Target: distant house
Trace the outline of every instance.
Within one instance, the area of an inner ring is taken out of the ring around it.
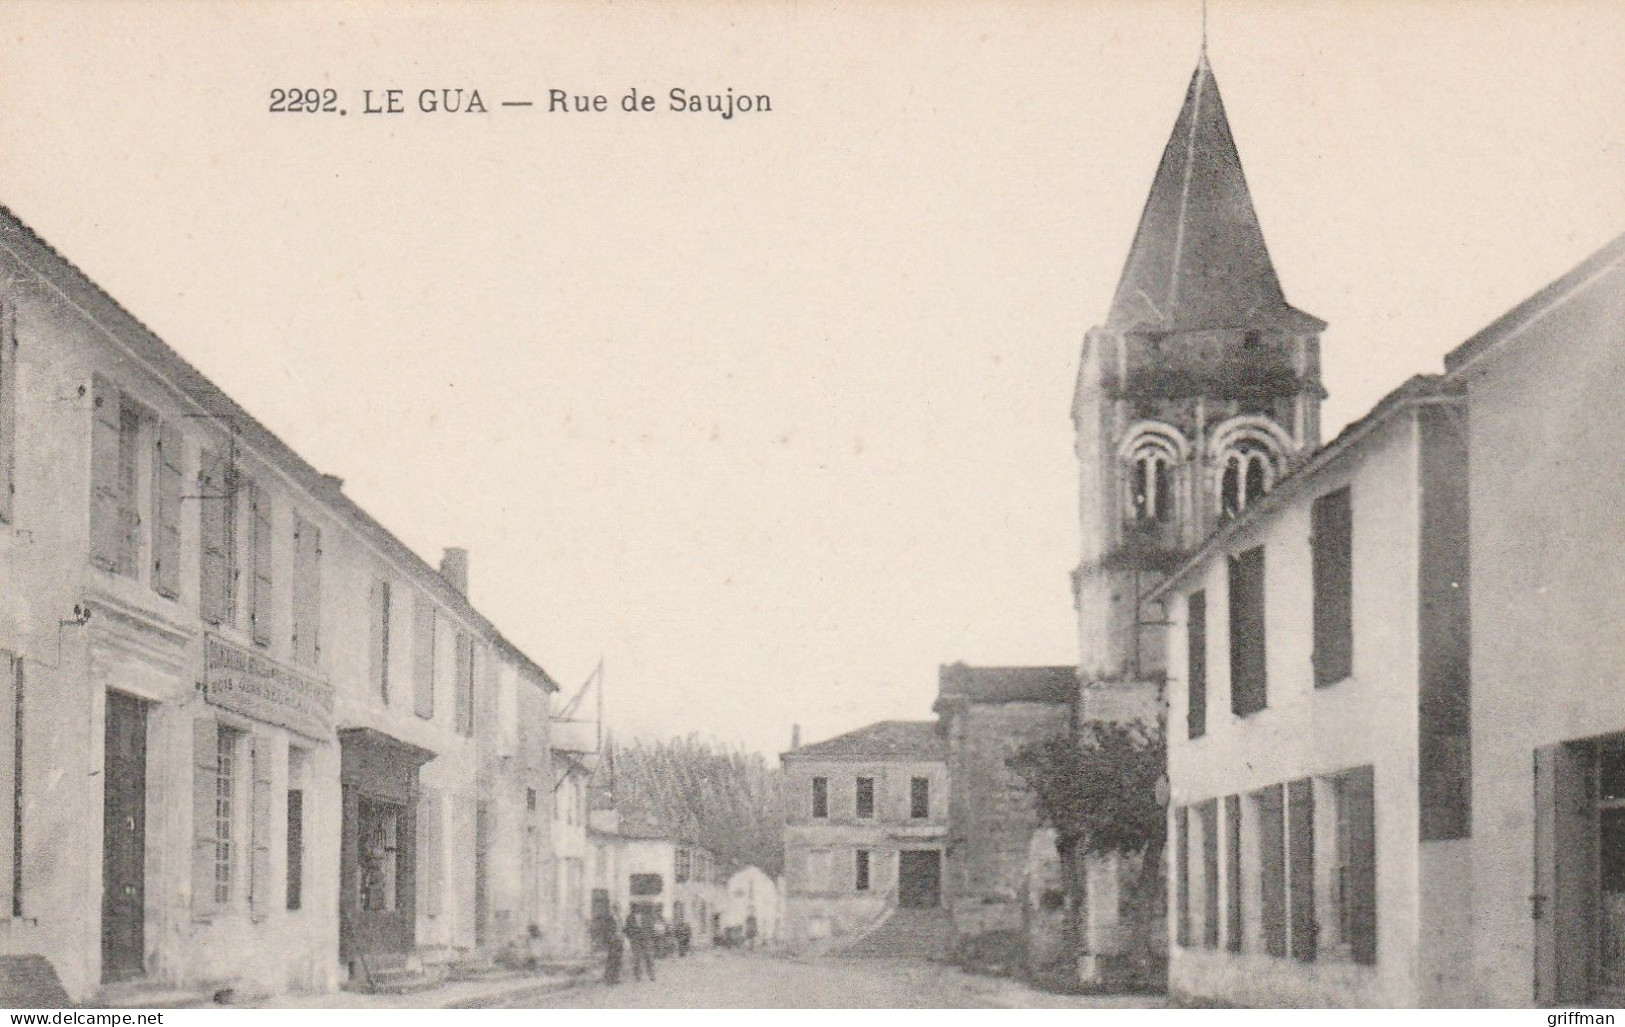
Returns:
[[[590,835],[593,851],[590,904],[593,916],[609,910],[621,921],[630,913],[657,915],[674,928],[677,923],[688,923],[694,947],[707,947],[722,932],[727,896],[728,867],[706,847],[673,837],[664,827],[624,820],[613,811],[593,811]]]
[[[757,866],[747,866],[736,871],[727,882],[727,899],[722,918],[723,934],[733,943],[759,946],[776,946],[780,940],[783,917],[783,896],[780,882]]]
[[[963,951],[975,950],[979,938],[997,934],[1024,936],[1047,919],[1060,920],[1059,893],[1032,882],[1051,875],[1044,866],[1058,861],[1028,785],[1008,766],[1008,760],[1029,743],[1065,735],[1072,725],[1080,690],[1075,667],[971,667],[958,663],[940,668],[938,698],[934,706],[946,744],[946,767],[953,786],[948,812],[948,859],[945,877],[945,900],[951,914],[957,946]],[[1048,848],[1034,847],[1035,835],[1041,833]]]
[[[942,884],[949,800],[946,748],[934,722],[885,721],[782,754],[787,793],[784,843],[787,887],[786,942],[796,949],[821,951],[856,943],[893,920],[911,925],[900,944],[933,951],[947,945],[949,924],[942,908]],[[900,909],[912,913],[899,920],[892,915]]]

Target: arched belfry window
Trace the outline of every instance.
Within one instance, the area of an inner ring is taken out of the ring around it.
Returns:
[[[1227,450],[1220,473],[1220,512],[1227,515],[1237,514],[1264,495],[1273,483],[1275,472],[1270,453],[1262,444],[1252,440],[1243,440]]]
[[[1281,475],[1286,453],[1292,449],[1291,440],[1277,424],[1265,418],[1250,416],[1227,422],[1214,433],[1212,444],[1216,508],[1221,516],[1233,516],[1240,513],[1265,495]]]
[[[1161,422],[1143,421],[1134,425],[1125,436],[1118,454],[1123,463],[1125,491],[1125,517],[1130,523],[1147,528],[1174,522],[1179,515],[1179,485],[1181,470],[1188,461],[1188,446],[1178,430]]]

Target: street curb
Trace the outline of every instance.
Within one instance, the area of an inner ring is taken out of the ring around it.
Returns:
[[[562,979],[524,984],[508,991],[472,998],[462,999],[437,1007],[447,1009],[469,1009],[486,1008],[490,1002],[507,1002],[524,997],[534,996],[538,998],[586,986],[596,982],[598,977],[589,973]]]

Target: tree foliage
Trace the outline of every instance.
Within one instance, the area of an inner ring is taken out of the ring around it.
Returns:
[[[624,823],[655,827],[710,850],[729,866],[754,865],[775,876],[781,872],[783,861],[782,838],[784,807],[781,791],[782,771],[759,754],[692,736],[659,741],[605,739],[603,755],[593,777],[594,807],[617,809]]]
[[[1157,795],[1166,767],[1166,749],[1162,728],[1138,723],[1090,722],[1075,734],[1028,743],[1007,762],[1032,790],[1041,816],[1057,831],[1057,845],[1063,856],[1077,850],[1090,854],[1136,854],[1161,848],[1166,830],[1164,808]]]

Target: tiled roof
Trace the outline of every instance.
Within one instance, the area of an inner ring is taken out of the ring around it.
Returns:
[[[1204,53],[1191,80],[1184,103],[1159,164],[1107,321],[1111,328],[1174,331],[1232,328],[1279,327],[1286,330],[1319,330],[1325,323],[1288,305],[1268,253],[1214,76]]]
[[[807,745],[783,755],[789,757],[834,758],[866,758],[908,760],[940,760],[945,758],[946,750],[935,721],[882,721],[822,742]]]
[[[1067,703],[1076,700],[1078,688],[1076,668],[1071,666],[999,667],[969,667],[961,662],[939,668],[939,696],[935,708],[939,711],[952,700],[989,704],[1020,702]]]
[[[137,358],[154,366],[202,411],[231,423],[241,440],[260,457],[279,468],[337,516],[347,519],[359,533],[378,544],[424,587],[479,627],[491,642],[513,659],[548,691],[557,692],[560,686],[533,659],[505,636],[442,575],[339,489],[338,479],[319,472],[287,444],[257,420],[6,207],[0,205],[0,247],[36,273],[66,305],[79,312]]]

